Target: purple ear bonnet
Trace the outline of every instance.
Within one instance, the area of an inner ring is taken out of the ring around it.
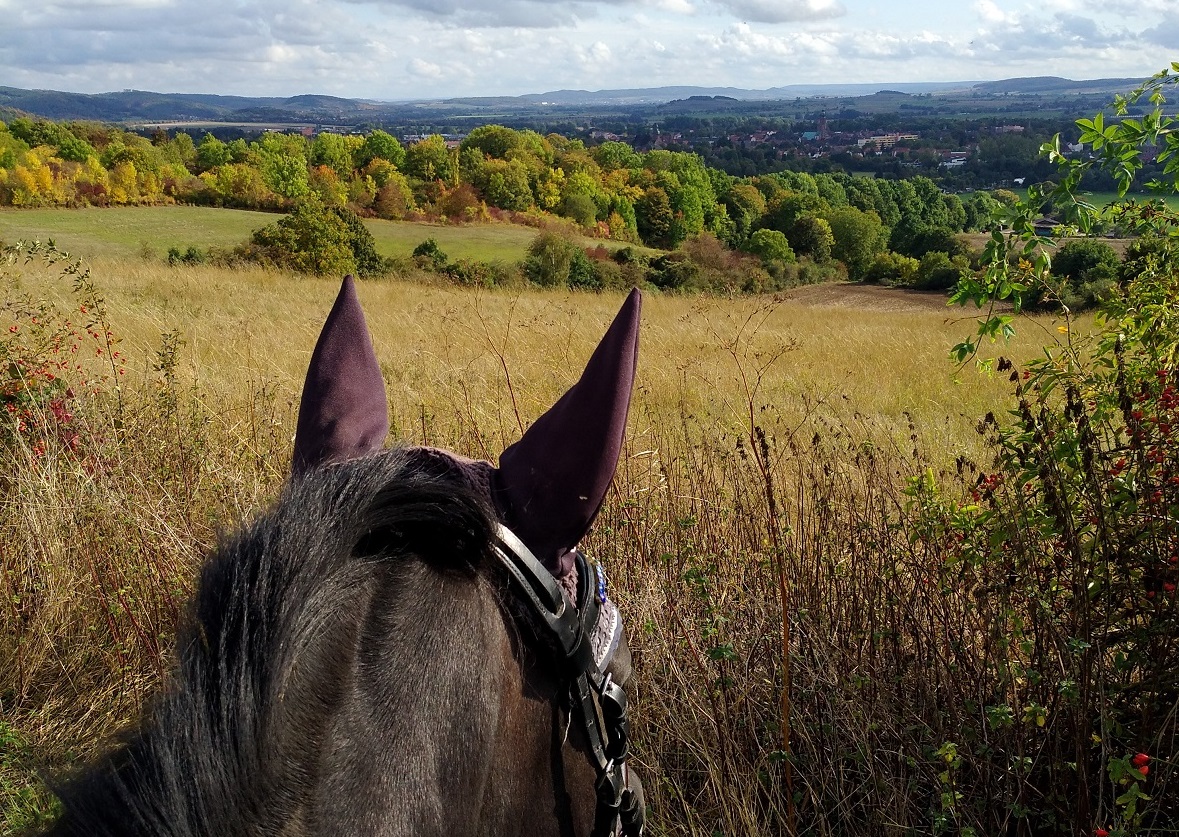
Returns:
[[[525,432],[522,438],[503,452],[494,479],[496,502],[504,514],[504,521],[556,575],[561,575],[572,558],[566,554],[581,540],[599,510],[614,475],[622,446],[636,367],[641,299],[636,289],[629,296],[587,364],[579,381]]]
[[[322,330],[309,365],[298,416],[292,471],[295,476],[317,466],[363,456],[382,449],[388,430],[388,413],[384,383],[351,275],[347,275]]]
[[[602,504],[614,474],[622,447],[636,366],[641,298],[637,289],[631,293],[588,362],[580,380],[501,455],[499,467],[432,448],[413,448],[413,454],[427,470],[459,479],[492,499],[502,520],[557,577],[567,574],[573,562],[571,551],[587,531]],[[389,427],[384,385],[351,277],[346,277],[311,359],[300,409],[292,470],[295,475],[317,466],[363,456],[381,449]]]

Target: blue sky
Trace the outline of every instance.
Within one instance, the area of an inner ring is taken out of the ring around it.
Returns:
[[[0,85],[91,92],[127,89],[281,96],[314,93],[388,100],[470,95],[510,95],[566,88],[595,89],[685,84],[761,88],[797,83],[989,80],[1019,76],[1055,75],[1073,78],[1145,77],[1179,58],[1179,0],[775,0],[255,0],[0,0]]]

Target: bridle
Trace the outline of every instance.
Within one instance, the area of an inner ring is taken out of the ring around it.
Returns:
[[[640,796],[629,786],[626,764],[628,749],[627,697],[622,687],[603,671],[609,664],[611,650],[596,660],[590,639],[606,601],[606,579],[597,565],[593,565],[579,552],[574,552],[578,574],[577,599],[575,604],[550,573],[523,542],[506,527],[498,523],[493,547],[536,630],[542,633],[541,640],[554,647],[558,655],[559,675],[568,690],[570,705],[584,731],[597,777],[595,787],[597,799],[592,837],[606,837],[620,832],[627,837],[642,837],[646,816]]]

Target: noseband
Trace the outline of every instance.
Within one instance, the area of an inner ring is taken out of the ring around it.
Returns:
[[[590,564],[581,552],[575,552],[578,581],[576,606],[550,573],[521,540],[503,525],[498,525],[494,549],[531,621],[542,635],[541,640],[557,649],[560,680],[568,690],[570,705],[584,731],[597,776],[595,821],[591,837],[606,837],[620,832],[628,837],[642,837],[646,815],[638,795],[628,786],[626,766],[628,743],[627,699],[623,688],[604,672],[614,651],[614,636],[598,660],[590,640],[606,602],[606,581],[599,566]]]

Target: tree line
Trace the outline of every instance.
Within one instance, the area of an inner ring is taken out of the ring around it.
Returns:
[[[0,204],[24,207],[185,203],[288,212],[309,200],[364,216],[400,220],[510,220],[543,226],[544,219],[563,218],[589,235],[671,251],[701,236],[710,236],[731,250],[747,253],[780,274],[786,265],[840,265],[851,279],[947,286],[968,263],[954,234],[984,226],[998,200],[1014,200],[1008,192],[977,193],[966,200],[944,192],[924,175],[901,180],[858,177],[842,172],[782,172],[739,178],[707,165],[697,153],[657,149],[640,154],[626,143],[614,141],[587,147],[581,140],[494,125],[478,126],[456,145],[435,134],[407,145],[380,129],[356,136],[323,132],[313,138],[273,132],[225,142],[207,133],[198,144],[189,134],[158,132],[151,137],[88,122],[60,123],[20,118],[0,126]]]

